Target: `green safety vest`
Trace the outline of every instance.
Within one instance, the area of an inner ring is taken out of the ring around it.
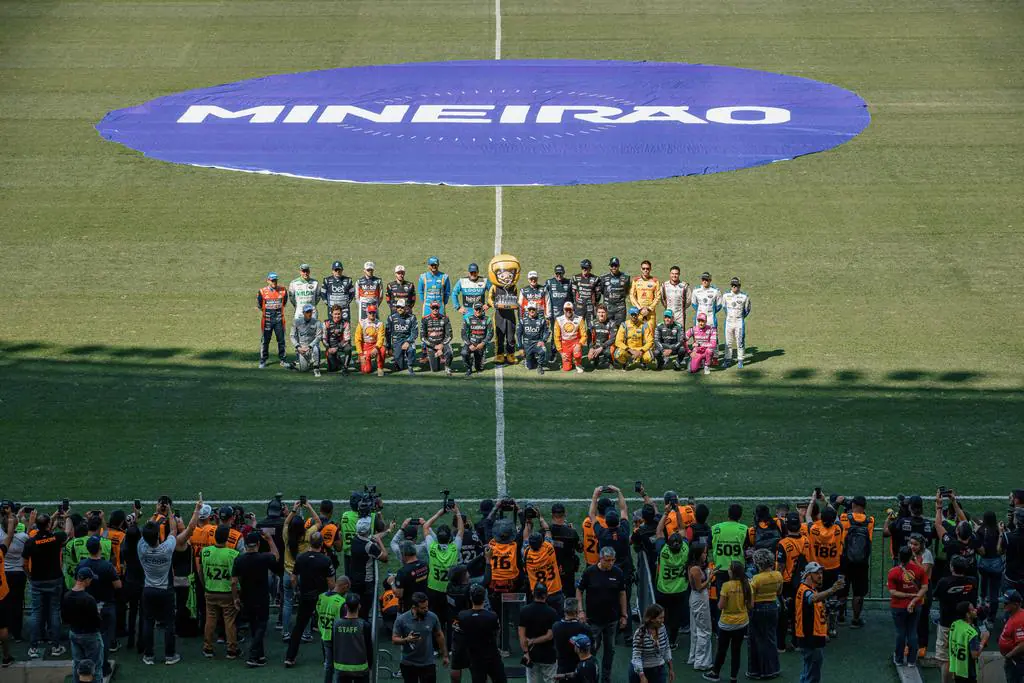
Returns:
[[[205,589],[206,592],[223,593],[231,593],[231,580],[235,558],[240,554],[235,548],[208,546],[201,551],[201,564]]]
[[[346,556],[351,556],[351,542],[356,536],[356,526],[359,518],[357,512],[351,510],[342,514],[339,527],[342,537],[343,554]],[[371,535],[375,527],[376,517],[377,513],[373,512],[370,516],[371,524]]]
[[[738,522],[728,521],[717,524],[712,527],[711,546],[711,558],[717,571],[727,571],[732,561],[744,562],[743,546],[748,534],[748,527]]]
[[[318,598],[315,609],[317,617],[317,622],[321,637],[323,641],[328,642],[332,641],[332,636],[334,621],[340,617],[340,613],[344,605],[345,599],[345,595],[333,591],[329,591],[321,594]]]
[[[673,553],[667,543],[661,549],[659,558],[657,582],[658,591],[664,594],[679,594],[684,592],[689,588],[686,569],[689,553],[688,544],[684,543],[678,553]]]
[[[77,568],[81,561],[89,557],[86,545],[90,536],[74,538],[67,542],[63,555],[66,585],[69,589],[74,586]],[[101,551],[101,557],[109,561],[112,554],[112,543],[109,538],[100,537]]]
[[[439,592],[446,592],[449,581],[449,571],[459,561],[459,550],[454,542],[446,545],[442,548],[441,544],[435,541],[431,544],[428,554],[429,561],[428,588]]]
[[[970,673],[971,659],[970,642],[979,635],[977,630],[964,620],[956,620],[950,628],[948,637],[949,657],[949,667],[950,673],[963,678],[968,678]]]

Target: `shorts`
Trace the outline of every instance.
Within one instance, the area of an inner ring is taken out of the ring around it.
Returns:
[[[849,592],[854,597],[860,598],[866,596],[869,591],[869,564],[851,564],[845,566],[842,570],[846,579]]]
[[[468,647],[461,641],[463,640],[458,633],[453,633],[451,650],[450,667],[451,670],[461,670],[470,668],[470,663]]]
[[[948,641],[950,628],[937,625],[936,629],[935,655],[935,659],[941,662],[949,662],[949,646]]]

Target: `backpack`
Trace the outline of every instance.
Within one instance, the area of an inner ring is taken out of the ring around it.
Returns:
[[[871,542],[868,530],[868,522],[867,518],[862,522],[857,522],[850,514],[849,518],[850,527],[847,531],[844,543],[844,556],[849,563],[859,565],[867,564],[870,558]]]
[[[764,549],[768,550],[774,554],[780,541],[782,536],[776,524],[772,521],[767,528],[761,528],[760,524],[755,524],[754,541],[754,549]]]

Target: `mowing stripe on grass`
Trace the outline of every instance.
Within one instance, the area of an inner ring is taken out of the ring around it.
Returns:
[[[495,367],[495,416],[496,424],[495,437],[496,459],[496,480],[497,496],[501,498],[507,495],[507,484],[505,442],[505,428],[503,382],[503,367]],[[498,185],[495,189],[495,225],[494,254],[499,255],[502,250],[503,224],[503,188]],[[500,0],[495,0],[495,60],[501,60],[501,7]]]

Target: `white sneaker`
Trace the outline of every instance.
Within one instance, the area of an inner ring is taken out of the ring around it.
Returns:
[[[584,370],[582,367],[582,366],[577,365],[575,369],[576,373],[581,374],[585,371]]]
[[[383,368],[378,367],[377,371],[377,375],[378,377],[382,377],[386,374]]]
[[[446,376],[452,376],[452,371],[450,367],[446,366],[445,368],[445,372]]]
[[[314,368],[313,373],[314,377],[319,377],[321,376],[321,372],[318,368]]]
[[[283,360],[279,363],[281,367],[289,369],[291,368],[291,364],[288,362]]]
[[[707,375],[711,373],[710,368],[708,365],[705,365],[703,370],[703,374]]]
[[[258,367],[259,369],[263,369],[266,368],[266,362],[264,361],[260,361]]]

